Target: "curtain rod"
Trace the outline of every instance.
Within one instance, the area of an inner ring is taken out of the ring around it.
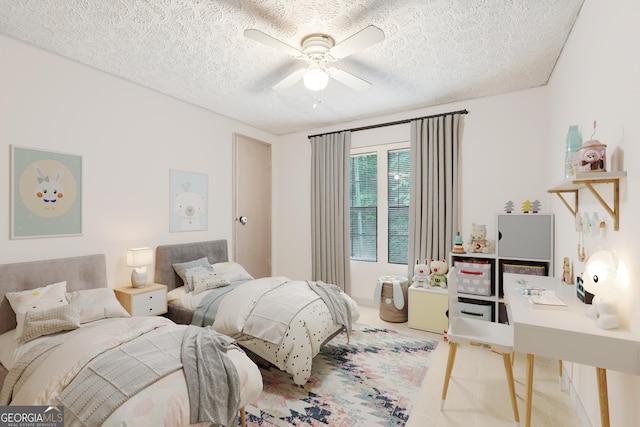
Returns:
[[[444,113],[437,114],[409,119],[402,120],[360,127],[342,130],[343,131],[336,131],[328,132],[321,134],[309,135],[308,138],[310,139],[314,137],[347,131],[355,132],[389,126],[401,124],[405,124],[415,120],[419,120],[458,114],[468,114],[468,111],[466,109]]]

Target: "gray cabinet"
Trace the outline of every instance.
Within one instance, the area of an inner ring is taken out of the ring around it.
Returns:
[[[549,214],[541,214],[506,214],[497,216],[497,228],[498,232],[497,243],[497,253],[498,257],[522,259],[542,260],[546,261],[552,259],[553,245],[553,215]]]

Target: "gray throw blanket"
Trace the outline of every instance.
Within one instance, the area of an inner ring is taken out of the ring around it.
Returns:
[[[159,379],[182,368],[180,352],[183,333],[182,329],[157,334],[140,336],[98,356],[86,365],[60,395],[58,399],[65,408],[65,426],[100,426],[110,414],[130,397]]]
[[[335,285],[331,284],[327,284],[321,281],[307,281],[307,283],[312,290],[318,294],[327,306],[331,314],[333,320],[336,325],[341,325],[345,326],[348,335],[352,330],[352,313],[348,303],[342,296],[340,289]]]
[[[227,355],[228,346],[237,346],[234,340],[209,328],[203,328],[189,325],[185,333],[182,346],[182,359],[186,378],[190,404],[190,420],[192,424],[203,422],[210,422],[226,426],[235,425],[240,403],[240,385],[239,376],[232,362]]]

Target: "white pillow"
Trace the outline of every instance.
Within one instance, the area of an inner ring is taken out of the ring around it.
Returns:
[[[113,290],[109,288],[98,288],[94,289],[82,290],[65,294],[69,303],[77,307],[79,310],[80,323],[86,323],[105,318],[124,317],[130,317],[130,315],[124,308],[117,299]]]
[[[253,280],[253,277],[239,264],[235,262],[231,261],[229,262],[217,263],[212,265],[214,273],[222,274],[226,275],[230,282]]]
[[[172,265],[175,271],[178,275],[183,281],[183,283],[189,290],[193,289],[188,276],[187,275],[187,270],[195,267],[199,267],[210,268],[210,266],[207,256],[199,259],[181,263],[173,263]]]
[[[213,271],[210,265],[206,267],[200,266],[192,267],[186,270],[185,274],[186,280],[185,285],[188,292],[194,291],[194,285],[193,280],[194,276],[199,275],[207,274],[208,273],[212,273]]]
[[[198,272],[193,274],[191,279],[193,286],[193,292],[197,294],[203,291],[225,286],[229,285],[231,282],[228,277],[225,273],[218,273],[211,271],[205,271],[203,272]]]
[[[16,321],[17,325],[15,339],[20,340],[22,336],[24,325],[24,321],[27,311],[37,311],[49,309],[69,304],[66,298],[66,281],[64,281],[41,287],[30,290],[17,292],[9,292],[5,295],[16,315]]]

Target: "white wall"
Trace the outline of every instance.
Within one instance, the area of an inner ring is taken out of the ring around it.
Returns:
[[[158,93],[4,36],[0,35],[0,167],[5,198],[0,214],[0,263],[97,253],[106,253],[109,285],[113,287],[130,284],[130,268],[125,266],[125,248],[223,238],[228,239],[232,250],[232,134],[237,132],[271,143],[275,137],[192,105]],[[9,236],[10,144],[31,148],[83,155],[83,236],[74,237],[10,240]],[[169,169],[209,174],[209,231],[169,233]]]
[[[620,231],[613,231],[611,219],[588,191],[580,191],[580,211],[597,214],[607,222],[606,239],[587,239],[587,257],[598,247],[616,250],[629,269],[633,286],[622,302],[623,319],[636,334],[640,334],[640,292],[638,288],[638,243],[640,235],[640,225],[637,221],[637,213],[640,208],[640,200],[637,196],[640,185],[640,154],[638,146],[640,138],[640,59],[637,46],[640,34],[637,24],[640,13],[640,3],[634,0],[622,0],[614,2],[587,0],[584,5],[549,83],[549,108],[548,121],[549,137],[545,145],[550,165],[546,182],[551,186],[562,180],[565,138],[569,125],[581,125],[583,140],[589,140],[593,132],[592,122],[597,119],[597,133],[593,137],[608,145],[608,170],[613,170],[611,161],[615,151],[625,154],[622,169],[627,171],[628,177],[622,180],[620,192]],[[608,371],[611,426],[635,426],[640,416],[638,401],[640,393],[640,378]],[[574,230],[573,219],[569,211],[555,197],[551,207],[556,213],[556,265],[565,255],[572,259],[576,273],[580,273],[585,265],[577,260],[577,235]],[[595,374],[594,368],[568,363],[566,366],[591,423],[596,426],[600,425]],[[599,185],[608,203],[612,201],[610,186]]]
[[[542,148],[547,137],[547,130],[544,124],[547,105],[545,87],[508,94],[484,98],[381,117],[376,119],[289,135],[281,138],[274,146],[274,170],[286,170],[286,174],[277,178],[274,183],[275,251],[278,255],[274,261],[275,271],[296,277],[309,277],[311,273],[311,246],[301,244],[301,236],[308,241],[310,237],[309,191],[310,187],[310,146],[307,135],[377,123],[393,122],[398,120],[463,109],[470,111],[464,118],[465,122],[461,158],[461,207],[460,232],[466,242],[473,222],[486,224],[490,236],[496,235],[495,215],[502,212],[506,201],[513,200],[518,208],[524,200],[541,200],[544,212],[548,207],[545,179],[548,159]],[[373,305],[373,291],[378,277],[387,274],[408,274],[404,266],[395,271],[363,270],[362,262],[352,270],[352,296],[361,304]],[[352,146],[383,144],[410,140],[410,129],[407,124],[352,133]]]

